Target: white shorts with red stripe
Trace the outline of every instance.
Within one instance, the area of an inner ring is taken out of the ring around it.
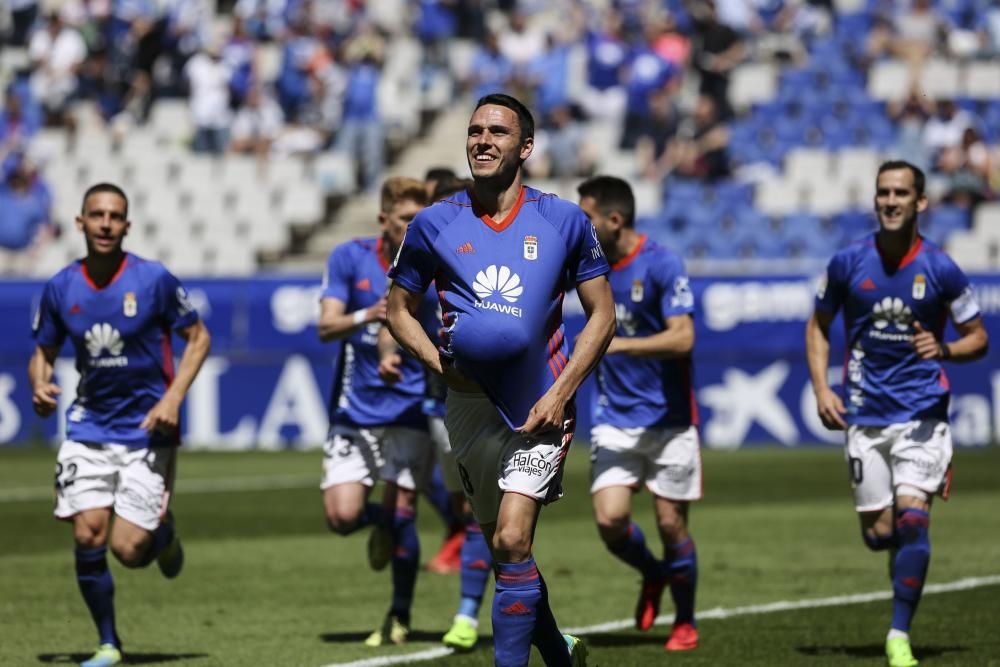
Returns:
[[[564,427],[529,439],[511,429],[488,398],[484,394],[449,391],[447,398],[447,414],[445,418],[463,489],[479,522],[488,524],[496,521],[502,496],[507,492],[528,496],[546,504],[559,499],[563,494],[561,484],[564,462],[572,439],[575,422],[572,413],[564,422]]]
[[[597,424],[591,431],[592,493],[612,486],[625,486],[636,488],[643,484],[656,496],[679,501],[699,500],[702,496],[702,468],[699,433],[696,426],[668,428],[622,428],[606,424]]]
[[[938,494],[947,499],[950,488],[950,469],[953,447],[949,423],[938,420],[917,420],[881,427],[849,426],[847,433],[846,456],[853,489],[856,510],[860,512],[880,510],[893,505],[896,490],[900,485],[916,488],[930,495]]]
[[[156,529],[165,515],[173,485],[176,451],[176,447],[132,448],[119,444],[94,444],[65,440],[59,449],[55,474],[56,507],[54,513],[57,518],[69,519],[79,512],[102,508],[112,508],[117,516],[141,528],[152,531]]]

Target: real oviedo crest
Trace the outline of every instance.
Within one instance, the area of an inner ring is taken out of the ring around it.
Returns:
[[[524,237],[523,248],[523,255],[525,260],[536,260],[538,257],[538,244],[537,237],[532,235],[528,235]]]

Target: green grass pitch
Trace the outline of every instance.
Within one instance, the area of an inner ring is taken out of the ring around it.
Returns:
[[[174,506],[187,554],[185,572],[175,581],[165,581],[155,568],[129,572],[114,562],[118,623],[130,664],[190,666],[269,664],[311,667],[435,648],[451,620],[457,602],[458,578],[422,573],[417,585],[412,642],[402,647],[367,649],[360,642],[380,621],[389,599],[389,572],[373,573],[365,563],[365,533],[342,539],[325,531],[319,492],[320,451],[234,454],[182,452]],[[888,590],[885,556],[868,553],[860,539],[839,447],[790,450],[772,448],[704,453],[706,499],[692,508],[692,531],[698,546],[700,573],[697,609],[726,608]],[[93,652],[97,638],[74,581],[70,527],[51,518],[50,488],[55,454],[49,449],[0,450],[0,665],[67,664]],[[890,603],[884,601],[701,621],[702,647],[690,654],[668,655],[661,649],[667,629],[659,625],[646,635],[630,629],[588,635],[592,665],[607,667],[651,665],[880,665]],[[604,551],[591,520],[585,443],[578,443],[568,460],[565,498],[542,512],[535,555],[550,586],[555,614],[562,626],[586,626],[631,617],[639,577]],[[953,499],[935,504],[931,526],[933,550],[929,584],[1000,574],[1000,447],[956,452]],[[925,596],[913,628],[914,651],[925,665],[1000,665],[1000,586]],[[487,637],[472,654],[441,657],[424,664],[491,666],[488,598],[480,620]],[[419,523],[425,562],[441,543],[442,524],[425,505]],[[636,496],[636,516],[650,537],[654,533],[649,495]],[[278,489],[251,489],[270,479]]]

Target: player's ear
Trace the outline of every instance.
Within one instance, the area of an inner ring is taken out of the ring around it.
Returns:
[[[75,220],[75,225],[78,231],[83,232],[84,230],[84,220],[81,215],[77,215],[74,220]]]
[[[380,226],[385,227],[388,219],[388,214],[384,211],[380,211],[378,214],[378,221]]]
[[[929,200],[926,193],[922,193],[919,197],[917,201],[917,212],[924,212],[928,208],[929,204]]]
[[[523,161],[527,159],[531,154],[533,150],[534,144],[534,137],[526,137],[522,142],[520,153],[520,159]]]

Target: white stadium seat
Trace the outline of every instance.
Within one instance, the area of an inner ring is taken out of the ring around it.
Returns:
[[[777,69],[772,63],[748,63],[739,66],[733,70],[730,80],[729,93],[730,102],[736,110],[743,110],[755,103],[763,102],[773,99],[777,90]]]

